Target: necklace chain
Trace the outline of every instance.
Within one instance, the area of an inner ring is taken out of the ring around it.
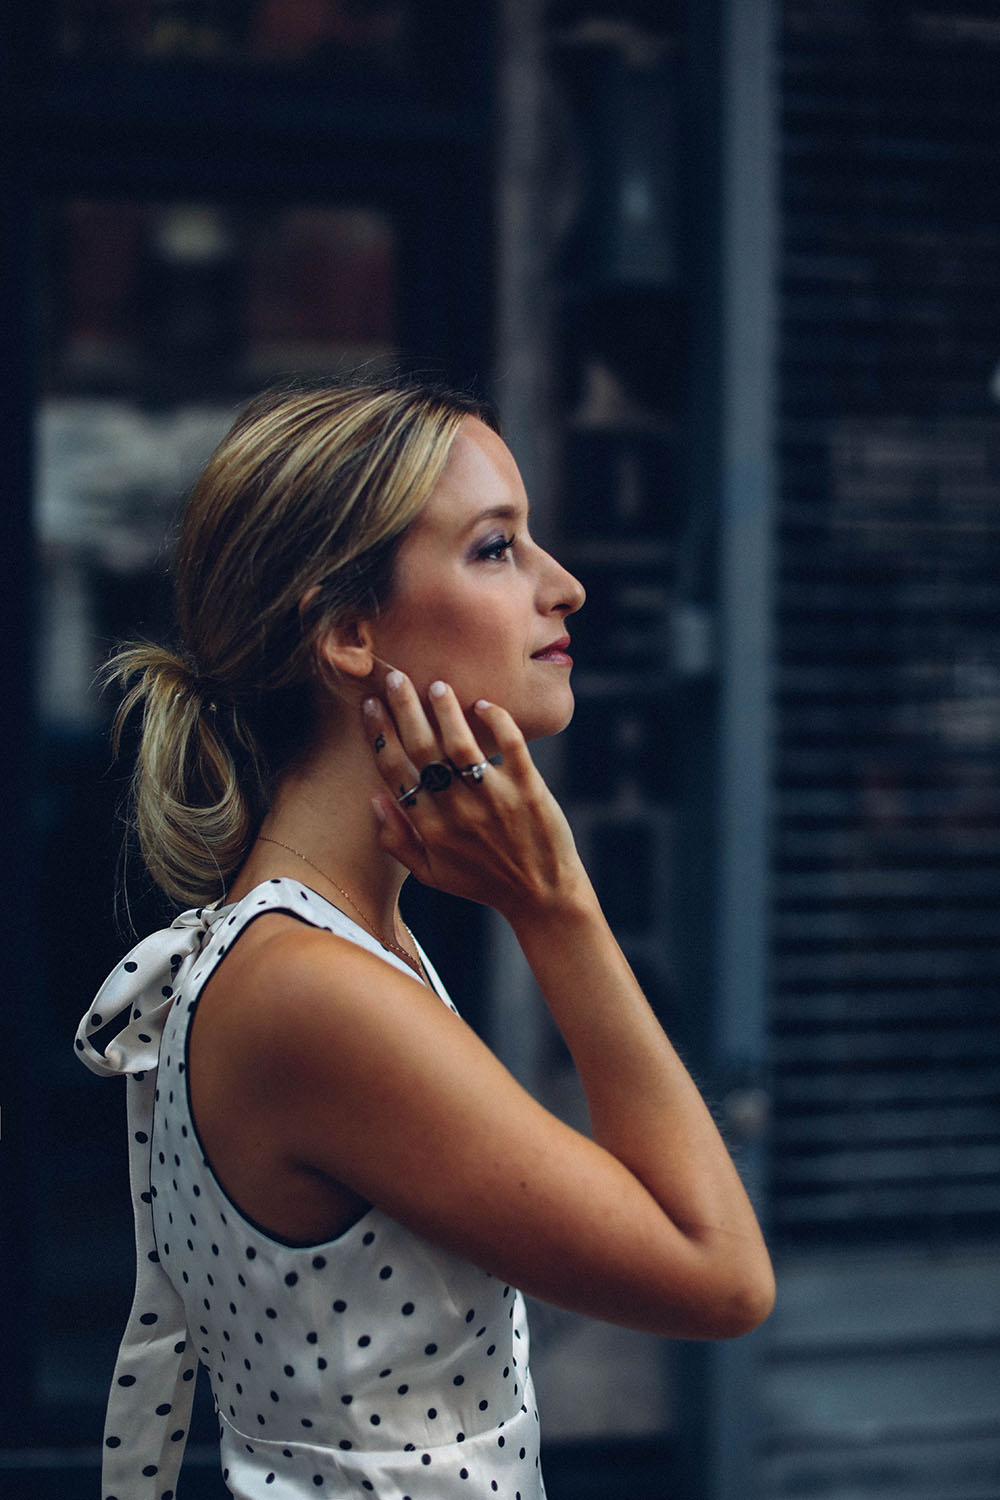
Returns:
[[[384,939],[375,926],[358,905],[348,891],[301,851],[281,840],[262,834],[258,834],[259,841],[270,843],[286,850],[304,862],[320,875],[342,895],[361,919],[365,926],[383,947],[395,953],[407,963],[421,978],[425,978],[421,960],[393,941]],[[416,948],[415,940],[407,925],[403,923],[404,928]]]

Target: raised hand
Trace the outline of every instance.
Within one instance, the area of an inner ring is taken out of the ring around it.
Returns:
[[[481,727],[474,731],[453,692],[443,681],[431,684],[426,710],[410,679],[394,670],[385,679],[385,699],[367,698],[364,705],[366,731],[388,793],[373,803],[381,824],[380,844],[425,884],[497,909],[510,920],[554,905],[588,884],[567,821],[533,763],[518,725],[503,708],[480,699],[473,708]]]

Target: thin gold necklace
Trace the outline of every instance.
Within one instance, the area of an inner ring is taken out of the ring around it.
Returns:
[[[383,947],[399,956],[413,969],[424,982],[428,982],[419,953],[412,955],[400,945],[384,938],[348,892],[326,872],[301,851],[282,841],[267,835],[259,834],[257,839],[280,847],[293,854],[320,875],[341,894],[361,919],[365,926]],[[415,948],[416,943],[412,933],[404,921],[403,926]]]

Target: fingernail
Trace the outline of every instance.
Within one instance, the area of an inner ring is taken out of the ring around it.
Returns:
[[[378,701],[375,697],[370,697],[365,699],[362,706],[364,714],[368,716],[374,716],[378,709]]]
[[[381,801],[377,798],[372,798],[371,803],[373,811],[377,819],[380,824],[385,824],[386,820],[386,813]]]
[[[430,696],[437,698],[444,696],[446,689],[446,684],[442,681],[436,681],[430,684],[429,691]]]
[[[403,682],[403,674],[399,671],[394,669],[386,675],[386,686],[388,690],[395,691],[399,689]]]
[[[493,706],[489,700],[481,699],[475,702],[474,706],[477,711],[482,711],[487,710]]]

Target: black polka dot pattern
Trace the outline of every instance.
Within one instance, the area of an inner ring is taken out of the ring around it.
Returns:
[[[127,1066],[105,1071],[144,1071],[147,1110],[129,1113],[130,1149],[142,1158],[138,1181],[149,1222],[148,1243],[138,1246],[150,1278],[144,1302],[141,1285],[119,1358],[106,1427],[104,1495],[160,1500],[176,1485],[197,1355],[208,1370],[220,1421],[222,1465],[233,1493],[274,1494],[281,1500],[366,1493],[432,1500],[489,1493],[538,1500],[544,1495],[539,1468],[537,1415],[526,1365],[527,1333],[522,1298],[487,1274],[421,1241],[376,1209],[328,1245],[293,1247],[273,1240],[246,1220],[221,1189],[203,1155],[188,1107],[185,1065],[187,1034],[201,988],[242,928],[264,909],[289,910],[318,926],[337,931],[393,962],[376,942],[318,896],[289,880],[260,886],[234,908],[185,914],[189,927],[156,934],[169,961],[149,964],[142,944],[119,969],[139,1016],[120,1035]],[[156,1344],[166,1350],[164,1369],[149,1369],[148,1332],[178,1334]],[[105,1018],[117,1013],[105,986],[93,1007]],[[92,1014],[77,1035],[85,1046]]]

